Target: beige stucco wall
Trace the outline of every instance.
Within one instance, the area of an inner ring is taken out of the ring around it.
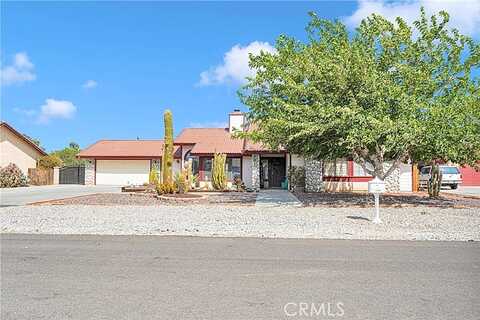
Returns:
[[[8,129],[2,126],[0,129],[0,166],[3,167],[11,163],[15,164],[23,171],[25,175],[28,175],[28,168],[35,168],[37,159],[42,156],[40,152],[31,146]]]

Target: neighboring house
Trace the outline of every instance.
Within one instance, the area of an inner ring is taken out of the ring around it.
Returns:
[[[13,163],[19,167],[25,175],[28,175],[28,168],[36,168],[38,159],[42,156],[44,156],[48,154],[24,135],[5,122],[0,122],[0,167],[6,166],[10,163]]]
[[[466,167],[460,167],[460,171],[462,176],[462,186],[480,186],[480,171],[476,171],[475,169],[469,166],[464,166]]]
[[[307,160],[283,150],[272,151],[260,144],[243,139],[235,139],[232,135],[233,131],[248,128],[244,114],[237,109],[229,115],[229,128],[184,128],[174,141],[175,146],[173,171],[178,173],[187,161],[191,161],[194,174],[198,174],[200,187],[211,187],[212,161],[215,153],[225,153],[227,157],[227,178],[230,185],[235,176],[240,176],[247,188],[257,189],[264,188],[280,188],[287,175],[290,166],[305,166],[307,191],[362,191],[367,190],[367,182],[373,178],[365,174],[359,165],[347,159],[333,162],[324,162],[313,160]],[[143,140],[101,140],[79,153],[79,157],[88,160],[86,171],[86,184],[112,184],[116,185],[141,184],[148,182],[148,176],[152,167],[160,170],[163,147],[163,140]],[[387,188],[391,191],[412,191],[412,166],[404,164],[387,179]]]

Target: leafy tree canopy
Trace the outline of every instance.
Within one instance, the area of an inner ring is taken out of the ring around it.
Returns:
[[[438,159],[464,164],[480,159],[480,103],[478,70],[480,58],[480,45],[470,38],[448,28],[449,15],[444,11],[427,19],[423,8],[419,19],[411,27],[399,17],[393,23],[376,14],[365,19],[351,36],[341,22],[321,19],[311,12],[311,20],[307,28],[308,42],[304,43],[288,36],[280,36],[276,43],[276,54],[265,53],[250,57],[250,66],[257,72],[239,92],[242,101],[250,108],[249,117],[256,130],[243,134],[251,139],[263,142],[273,148],[285,147],[292,152],[320,159],[332,159],[352,156],[370,174],[384,178],[403,161],[408,159],[428,161]],[[393,166],[386,170],[384,161],[393,161]]]
[[[54,155],[62,160],[64,166],[74,166],[83,165],[85,161],[76,157],[76,155],[80,152],[80,148],[78,144],[74,142],[70,142],[68,146],[63,149],[52,152],[51,155]]]

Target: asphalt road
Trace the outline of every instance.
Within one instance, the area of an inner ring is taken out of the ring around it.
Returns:
[[[0,206],[13,206],[24,205],[35,202],[59,199],[98,193],[110,192],[120,192],[121,188],[118,186],[102,186],[70,185],[64,184],[66,185],[58,185],[36,186],[13,188],[4,188],[0,189]]]
[[[471,242],[418,242],[323,240],[274,240],[258,239],[138,236],[79,236],[1,235],[1,319],[269,319],[480,319],[480,244]]]

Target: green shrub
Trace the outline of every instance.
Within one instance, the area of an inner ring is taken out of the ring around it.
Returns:
[[[0,169],[0,187],[3,188],[16,187],[27,186],[27,177],[23,173],[16,164],[11,163],[8,165]]]
[[[40,157],[37,162],[39,168],[46,168],[48,169],[56,167],[60,167],[63,165],[63,161],[57,155],[51,154],[52,155],[48,155]]]
[[[226,186],[227,186],[226,167],[226,156],[225,154],[215,153],[213,161],[212,176],[212,185],[215,190],[219,190],[221,191],[225,190]]]

